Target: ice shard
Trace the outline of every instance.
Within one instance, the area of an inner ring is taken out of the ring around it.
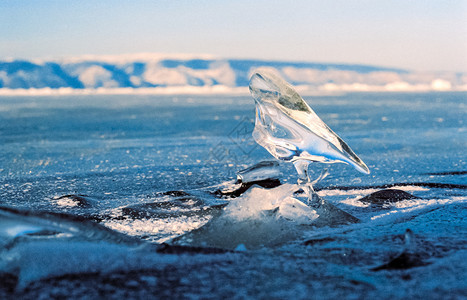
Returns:
[[[279,164],[275,161],[263,161],[255,165],[239,171],[237,174],[237,182],[247,183],[260,181],[265,180],[269,180],[278,179],[280,173],[279,168]]]
[[[261,68],[255,71],[251,77],[249,87],[256,104],[256,121],[253,136],[256,141],[277,159],[294,162],[298,171],[313,161],[324,163],[345,163],[354,167],[362,173],[369,174],[369,170],[365,163],[356,155],[344,141],[325,124],[294,89],[293,87],[276,74],[273,69]]]

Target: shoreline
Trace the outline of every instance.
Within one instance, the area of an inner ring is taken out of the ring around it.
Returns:
[[[219,85],[213,86],[178,86],[145,88],[107,88],[85,89],[61,88],[41,88],[19,89],[0,88],[0,96],[52,96],[85,95],[207,95],[238,95],[240,96],[249,95],[248,87],[231,87]],[[395,83],[382,86],[371,85],[355,83],[342,85],[331,84],[327,84],[320,86],[306,86],[308,85],[297,86],[297,90],[303,95],[309,96],[332,95],[356,92],[368,92],[395,93],[399,92],[408,93],[451,92],[467,92],[467,85],[459,86],[452,88],[441,88],[431,85],[411,85],[404,83]]]

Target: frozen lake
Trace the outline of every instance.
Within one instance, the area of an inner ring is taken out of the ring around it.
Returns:
[[[241,223],[223,218],[224,207],[240,199],[215,194],[216,190],[232,186],[238,171],[264,160],[272,160],[271,155],[255,143],[251,135],[254,125],[254,102],[250,96],[104,96],[0,97],[0,297],[89,296],[247,298],[458,298],[467,297],[467,123],[467,93],[359,93],[334,96],[303,97],[310,106],[367,164],[372,173],[364,175],[343,164],[329,165],[311,164],[310,171],[316,179],[326,166],[331,174],[315,185],[319,195],[334,206],[359,220],[354,223],[315,227],[273,218],[266,213]],[[413,195],[400,199],[366,200],[361,198],[389,188]],[[292,165],[280,163],[280,183],[295,184],[298,177]],[[190,239],[189,232],[203,227],[210,228]]]

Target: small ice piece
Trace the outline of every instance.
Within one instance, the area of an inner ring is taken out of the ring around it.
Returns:
[[[281,201],[278,211],[278,215],[286,219],[294,221],[299,224],[312,224],[314,220],[316,220],[319,216],[316,211],[309,206],[305,204],[297,199],[290,196]]]
[[[0,246],[4,246],[11,243],[15,243],[18,238],[25,240],[31,239],[36,240],[44,239],[51,242],[54,238],[64,239],[66,237],[71,239],[90,240],[96,240],[100,242],[105,240],[117,243],[123,243],[140,246],[140,240],[109,230],[102,225],[70,215],[45,212],[37,212],[4,207],[0,207]]]
[[[251,218],[256,219],[261,219],[266,218],[265,213],[268,211],[273,212],[276,218],[282,218],[300,224],[312,224],[319,216],[314,209],[296,198],[292,196],[298,185],[284,184],[269,190],[258,187],[254,187],[234,202],[232,202],[224,209],[227,215],[232,219],[239,221]]]
[[[15,238],[19,236],[31,234],[39,232],[43,229],[40,227],[29,224],[10,224],[13,226],[8,226],[8,222],[7,224],[1,224],[3,225],[1,228],[0,233],[0,237],[4,238],[5,237],[11,238]]]
[[[278,179],[280,174],[279,168],[279,163],[275,161],[263,161],[242,171],[237,172],[237,181],[242,183],[246,183],[264,180],[271,179]]]
[[[281,245],[296,239],[302,235],[302,230],[296,226],[312,226],[318,217],[317,211],[292,196],[299,186],[294,184],[285,184],[269,189],[254,186],[234,201],[230,201],[221,214],[215,216],[205,225],[182,236],[176,238],[171,242],[180,245],[217,247],[239,251],[239,245],[243,244],[249,250]]]
[[[277,159],[294,162],[298,160],[313,161],[324,163],[345,163],[354,167],[362,173],[369,174],[369,170],[365,163],[353,152],[347,144],[324,123],[294,89],[291,85],[275,74],[274,70],[269,68],[260,68],[254,72],[250,80],[249,88],[256,104],[256,120],[253,135],[255,141],[273,155]]]
[[[265,188],[273,188],[281,185],[279,178],[280,173],[278,161],[261,161],[261,162],[237,172],[237,180],[235,183],[229,182],[225,183],[224,187],[214,192],[214,194],[230,197],[232,198],[240,196],[254,185],[258,185]]]

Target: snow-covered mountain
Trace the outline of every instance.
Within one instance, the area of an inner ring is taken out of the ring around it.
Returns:
[[[418,73],[400,69],[351,64],[336,64],[234,59],[221,59],[208,56],[143,54],[108,56],[86,56],[77,58],[43,61],[32,61],[18,60],[0,61],[0,93],[37,90],[83,91],[96,90],[102,91],[131,90],[138,89],[148,91],[206,91],[229,91],[248,86],[249,74],[254,68],[265,66],[276,68],[288,81],[304,90],[317,91],[382,91],[467,90],[467,73],[446,72]]]

